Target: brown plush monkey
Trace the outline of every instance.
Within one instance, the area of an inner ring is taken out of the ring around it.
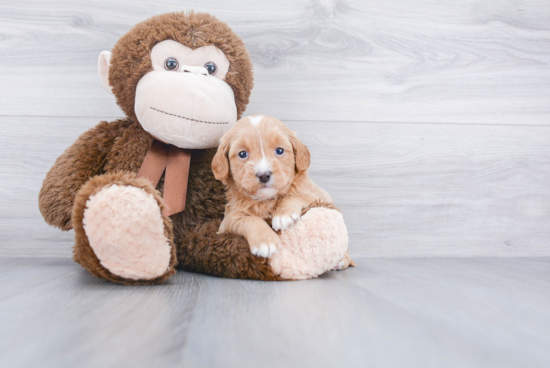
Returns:
[[[74,259],[94,275],[115,282],[126,284],[151,284],[165,281],[174,274],[176,265],[181,269],[224,277],[272,280],[313,277],[325,272],[328,268],[307,268],[301,276],[283,271],[303,263],[292,261],[290,268],[281,260],[276,268],[270,264],[270,259],[253,256],[243,237],[217,234],[226,202],[224,186],[212,176],[211,163],[220,137],[232,126],[245,110],[253,85],[252,66],[249,55],[242,41],[228,26],[211,15],[191,12],[159,15],[137,25],[118,41],[111,53],[103,51],[99,60],[99,72],[103,85],[113,93],[126,118],[110,122],[102,122],[84,134],[60,156],[45,178],[39,197],[40,211],[48,223],[63,230],[75,229]],[[325,259],[335,266],[347,251],[347,233],[340,232],[337,241],[341,246],[328,251]],[[335,228],[345,229],[341,215],[329,205],[320,205],[332,215],[325,218],[336,222]]]

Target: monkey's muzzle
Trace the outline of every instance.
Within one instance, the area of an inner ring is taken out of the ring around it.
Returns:
[[[220,139],[235,123],[237,118],[237,112],[234,94],[230,86],[222,80],[211,76],[193,72],[179,73],[169,73],[162,71],[151,71],[140,80],[136,88],[135,109],[136,115],[140,123],[145,130],[162,141],[185,149],[201,149],[217,147]]]

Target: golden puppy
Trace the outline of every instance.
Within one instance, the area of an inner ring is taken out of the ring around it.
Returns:
[[[280,245],[280,239],[275,231],[284,230],[294,225],[299,219],[303,209],[318,201],[332,203],[330,195],[311,181],[307,175],[307,170],[310,164],[310,154],[308,148],[298,139],[297,135],[276,118],[260,115],[256,115],[240,119],[232,129],[221,138],[221,143],[212,163],[212,167],[215,177],[226,185],[228,202],[226,206],[225,216],[218,233],[231,233],[241,235],[246,238],[254,255],[268,257],[276,252]],[[346,268],[350,263],[348,255],[336,268]],[[272,229],[265,220],[271,220]]]

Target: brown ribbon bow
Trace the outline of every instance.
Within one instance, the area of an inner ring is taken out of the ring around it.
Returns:
[[[147,153],[137,176],[149,179],[155,187],[158,183],[162,175],[165,170],[164,189],[163,198],[167,207],[163,212],[163,216],[169,216],[180,212],[185,209],[191,154],[191,150],[179,148],[175,146],[154,139],[152,144]]]

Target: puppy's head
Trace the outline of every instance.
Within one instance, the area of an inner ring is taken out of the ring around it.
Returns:
[[[221,143],[212,163],[212,167],[215,177],[230,186],[234,186],[237,190],[254,199],[261,200],[271,199],[277,195],[286,193],[297,174],[306,171],[310,163],[310,153],[306,146],[300,142],[295,133],[289,129],[280,121],[272,117],[261,115],[256,115],[240,119],[230,131],[221,138]]]

